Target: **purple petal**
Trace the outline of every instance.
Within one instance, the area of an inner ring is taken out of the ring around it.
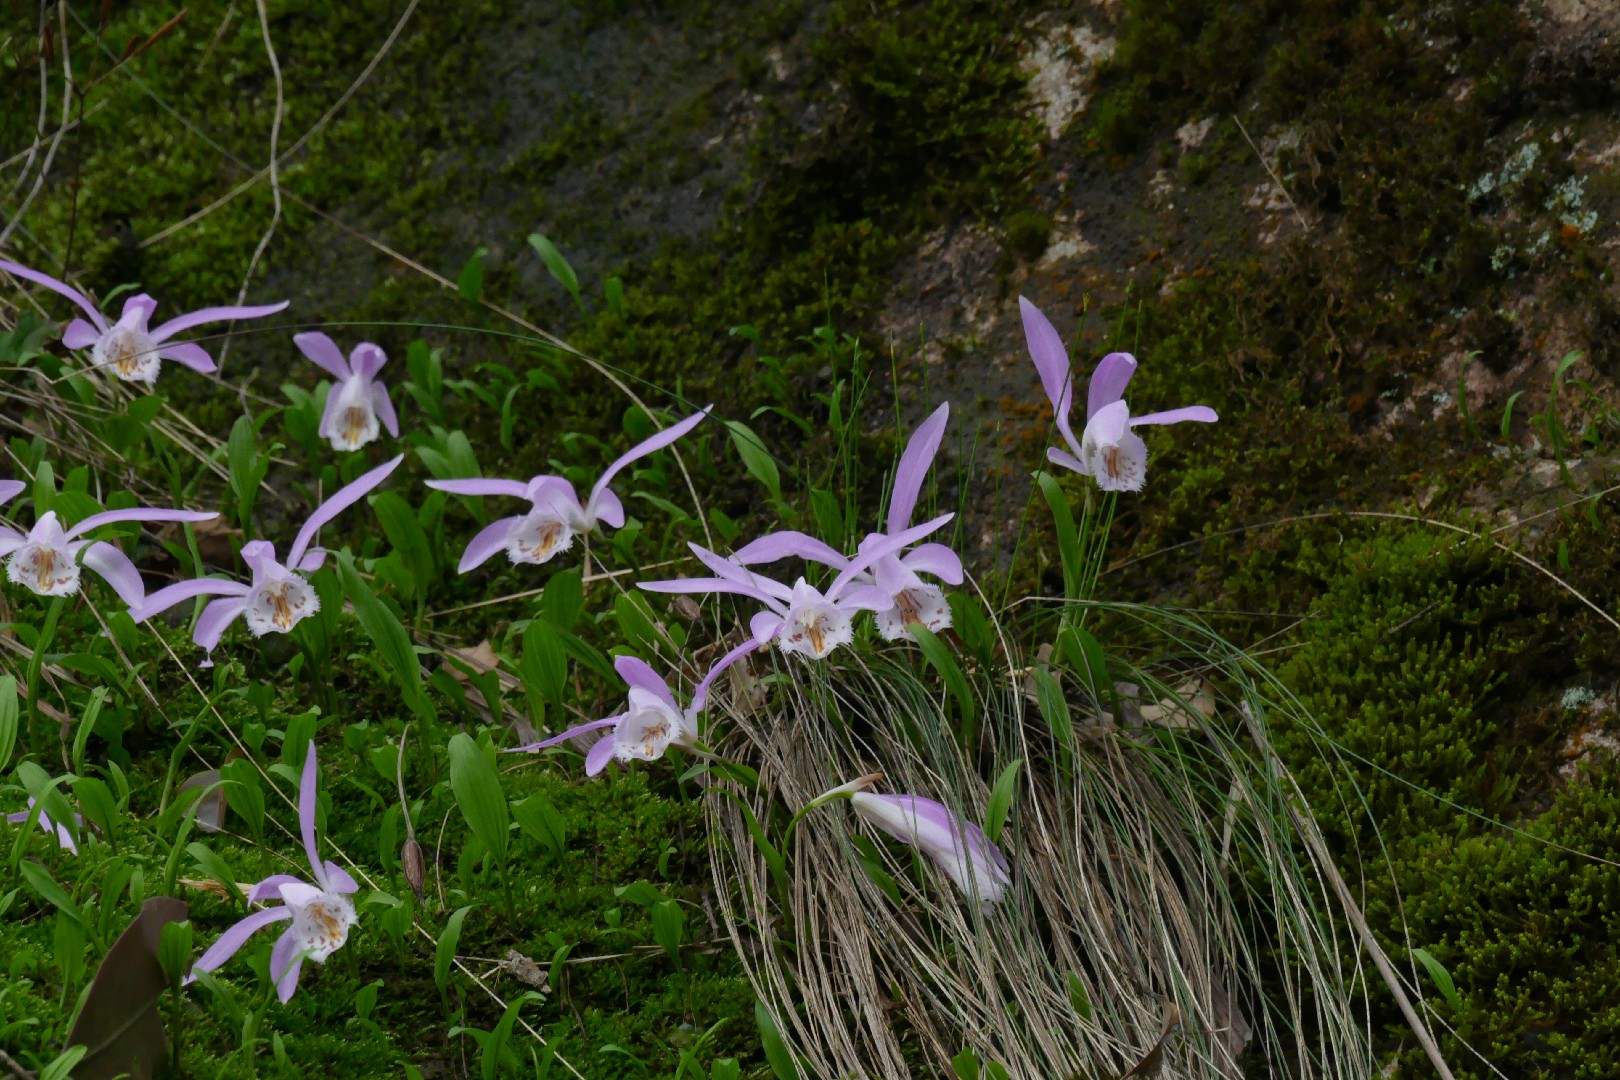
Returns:
[[[289,302],[285,301],[278,304],[259,306],[225,306],[201,309],[172,319],[152,330],[150,335],[155,343],[160,343],[180,332],[205,323],[211,322],[262,317],[277,313],[285,309]]]
[[[130,610],[131,617],[137,622],[142,622],[186,600],[205,595],[245,596],[251,589],[248,585],[224,579],[199,578],[179,582],[146,596],[140,604]]]
[[[283,1004],[289,1001],[296,991],[304,958],[302,954],[294,956],[289,965],[276,983],[279,1001]]]
[[[330,439],[333,430],[342,405],[342,382],[329,387],[321,418],[318,425],[317,432],[318,437],[322,439]]]
[[[694,689],[691,704],[686,713],[693,715],[701,712],[706,702],[707,695],[717,677],[738,660],[761,647],[760,641],[751,639],[745,641],[728,652],[717,661]]]
[[[97,542],[89,545],[84,554],[83,565],[95,572],[107,582],[128,608],[137,608],[145,598],[144,584],[138,570],[129,558],[119,548],[104,542]]]
[[[909,525],[921,487],[941,443],[948,419],[949,402],[943,404],[919,426],[908,441],[897,468],[886,528],[891,533],[903,530]]]
[[[616,494],[610,490],[605,488],[596,493],[595,500],[594,516],[597,523],[616,529],[622,528],[625,521],[625,513],[622,503]]]
[[[208,654],[215,648],[227,627],[247,609],[248,601],[244,598],[226,597],[212,601],[206,605],[193,630],[193,642]]]
[[[152,315],[158,305],[156,300],[148,294],[142,293],[130,297],[125,302],[118,320],[118,326],[145,331]]]
[[[644,661],[637,657],[629,655],[620,655],[613,660],[615,669],[628,686],[640,688],[655,695],[678,713],[680,710],[666,681],[661,677]]]
[[[738,565],[735,560],[724,558],[695,543],[689,543],[688,547],[699,560],[719,577],[745,587],[757,589],[764,593],[786,600],[791,598],[793,589],[785,584],[752,572]]]
[[[495,478],[468,478],[470,479],[430,480],[425,482],[428,487],[458,495],[477,496],[507,496],[521,498],[529,498],[528,485],[524,482],[515,480]]]
[[[272,923],[293,918],[293,913],[289,907],[277,906],[253,912],[226,930],[215,942],[193,965],[192,971],[213,972],[232,957],[256,931]],[[193,975],[186,978],[188,983],[194,979]]]
[[[737,582],[721,578],[685,578],[638,583],[637,587],[645,591],[670,594],[696,594],[723,593],[747,596],[775,608],[781,608],[781,602],[760,588],[741,584]]]
[[[160,358],[174,361],[192,370],[205,374],[211,373],[217,370],[217,365],[208,352],[200,345],[189,342],[173,342],[156,350]]]
[[[318,778],[317,754],[315,744],[311,739],[308,746],[299,789],[299,820],[302,839],[311,868],[316,880],[323,889],[329,888],[322,862],[319,857],[315,834],[316,820],[316,802]]]
[[[108,511],[91,515],[67,530],[65,535],[70,539],[82,535],[103,524],[131,521],[144,522],[198,522],[218,517],[217,512],[201,512],[138,507],[129,509]]]
[[[248,895],[249,902],[257,902],[269,898],[280,898],[280,885],[297,882],[301,880],[291,875],[283,874],[278,874],[267,877],[254,885]]]
[[[104,317],[85,295],[79,292],[64,282],[38,271],[35,271],[6,260],[0,259],[0,269],[14,276],[43,286],[69,299],[90,317],[90,321],[102,333],[109,327]]]
[[[750,621],[750,632],[756,645],[764,645],[771,641],[781,629],[784,621],[780,614],[769,611],[763,611],[755,614]]]
[[[330,374],[340,383],[347,379],[351,374],[350,368],[340,349],[329,336],[321,332],[305,332],[294,335],[293,342],[303,355]]]
[[[633,447],[610,464],[593,487],[589,501],[585,508],[587,517],[594,517],[600,494],[619,471],[635,461],[673,443],[693,428],[705,418],[713,407],[712,405],[647,439]]]
[[[12,480],[0,480],[0,505],[7,503],[27,489],[27,482]]]
[[[1166,425],[1189,421],[1211,423],[1218,420],[1215,410],[1205,406],[1191,406],[1160,412],[1152,413],[1131,418],[1130,427],[1145,425]]]
[[[1116,352],[1107,355],[1100,360],[1093,372],[1088,387],[1087,421],[1100,409],[1121,399],[1137,367],[1137,363],[1131,354]]]
[[[1051,446],[1047,451],[1047,456],[1050,461],[1065,468],[1086,476],[1089,472],[1080,460],[1068,452]]]
[[[380,383],[374,383],[371,387],[371,401],[373,409],[384,429],[393,437],[398,437],[399,429],[397,415],[389,395],[387,387]]]
[[[733,554],[730,561],[743,565],[774,562],[785,558],[796,557],[838,569],[845,566],[849,560],[834,548],[820,540],[795,530],[784,530],[765,535],[747,544]]]
[[[885,611],[895,605],[893,594],[880,587],[873,585],[856,585],[846,589],[836,602],[836,606],[843,609],[878,611]]]
[[[281,977],[285,975],[298,957],[299,951],[297,938],[291,926],[278,937],[272,951],[269,970],[273,981],[277,983],[279,992]],[[285,1003],[292,994],[288,994],[280,999]],[[293,981],[296,986],[296,974]]]
[[[469,543],[464,551],[458,566],[458,573],[465,573],[485,562],[504,547],[511,529],[524,519],[514,516],[496,520],[480,531]]]
[[[359,888],[358,884],[347,871],[333,862],[328,860],[324,864],[329,890],[340,894],[351,895],[357,892]]]
[[[320,569],[325,562],[328,553],[325,548],[315,547],[306,552],[304,557],[298,563],[294,569],[306,573],[312,573]]]
[[[887,555],[896,554],[916,541],[929,535],[951,520],[955,514],[946,513],[922,524],[886,537],[880,542],[864,546],[846,568],[839,573],[824,595],[830,600],[836,601],[838,597],[857,575]]]
[[[334,518],[342,511],[361,499],[390,475],[404,459],[404,455],[399,455],[388,462],[369,471],[335,493],[314,511],[299,532],[288,552],[287,565],[296,565],[319,529]]]
[[[585,766],[587,776],[593,777],[599,774],[614,757],[614,740],[610,737],[601,737],[589,750],[586,755]]]
[[[1117,445],[1128,429],[1130,417],[1127,404],[1122,401],[1117,401],[1100,409],[1096,415],[1087,422],[1086,433],[1100,445]]]
[[[610,717],[581,724],[567,730],[560,734],[541,741],[505,751],[514,753],[543,750],[589,732],[618,723],[622,716],[616,715]]]
[[[1031,302],[1020,295],[1019,301],[1028,350],[1036,367],[1044,389],[1056,415],[1062,409],[1069,393],[1070,369],[1068,357],[1060,337],[1044,314]]]
[[[370,342],[362,342],[355,347],[350,356],[350,369],[368,380],[372,380],[387,360],[386,354],[380,347]]]
[[[963,567],[959,556],[947,546],[939,543],[926,543],[919,546],[900,559],[901,564],[913,572],[930,574],[951,585],[960,585],[964,577]]]
[[[62,345],[71,350],[77,350],[93,346],[103,333],[90,323],[82,319],[75,318],[67,325],[62,338]]]

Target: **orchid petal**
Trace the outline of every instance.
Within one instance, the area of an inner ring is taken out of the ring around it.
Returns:
[[[858,791],[851,796],[851,804],[860,816],[897,839],[916,847],[930,857],[963,893],[990,902],[998,902],[1011,881],[1005,857],[975,824],[961,817],[939,802],[914,795],[881,795]]]
[[[66,531],[65,536],[70,539],[80,536],[103,524],[118,522],[197,522],[214,519],[219,516],[217,512],[200,512],[137,507],[128,509],[107,511],[90,515]]]
[[[202,954],[192,966],[192,971],[210,972],[216,970],[232,957],[256,931],[272,923],[293,918],[293,911],[285,906],[276,906],[251,913],[223,932],[211,947]],[[195,977],[193,973],[187,977],[186,982],[192,982]]]
[[[1121,399],[1137,367],[1137,362],[1130,353],[1114,352],[1103,357],[1093,371],[1088,388],[1087,418],[1088,422],[1100,409]]]
[[[7,503],[26,490],[28,486],[26,482],[15,480],[0,480],[0,505]]]
[[[467,545],[458,565],[458,573],[465,573],[485,562],[504,547],[511,529],[523,520],[519,515],[496,520],[480,531]]]
[[[399,428],[397,414],[386,387],[380,383],[374,383],[371,388],[371,401],[373,409],[383,427],[391,437],[399,437]]]
[[[425,482],[429,488],[445,491],[453,494],[471,496],[506,496],[529,499],[528,485],[521,481],[497,478],[466,478],[468,479],[430,480]]]
[[[784,558],[795,557],[819,563],[836,569],[847,565],[848,559],[825,542],[795,530],[784,530],[761,536],[732,554],[731,561],[743,565],[774,562]]]
[[[616,724],[622,718],[621,714],[610,717],[574,726],[557,735],[544,740],[505,751],[511,753],[543,750],[595,730]]]
[[[595,494],[595,503],[593,513],[596,522],[614,529],[622,528],[625,521],[625,513],[622,503],[616,494],[608,489],[603,489]]]
[[[399,455],[391,460],[369,471],[335,493],[315,510],[299,531],[288,553],[287,566],[298,563],[305,550],[320,528],[337,516],[340,512],[361,499],[390,475],[404,459],[404,455]]]
[[[1132,417],[1129,422],[1131,427],[1143,425],[1166,425],[1189,421],[1209,423],[1216,422],[1218,417],[1214,410],[1206,406],[1190,406]]]
[[[323,889],[296,879],[282,884],[279,888],[281,900],[294,909],[306,908],[320,900],[323,893]]]
[[[250,903],[259,902],[267,899],[280,897],[280,889],[282,885],[299,881],[297,877],[285,874],[270,875],[254,885],[247,896]]]
[[[107,582],[128,608],[138,607],[146,597],[144,583],[138,570],[130,559],[117,547],[105,542],[94,542],[87,547],[82,560],[83,565],[95,572]]]
[[[585,769],[587,776],[593,777],[599,774],[614,757],[615,746],[614,741],[611,737],[601,737],[587,752],[585,762]]]
[[[144,332],[147,328],[151,316],[158,306],[157,301],[148,294],[142,293],[129,297],[123,305],[117,325],[122,328],[136,329]]]
[[[760,648],[760,641],[750,639],[733,648],[714,663],[701,681],[693,690],[691,703],[686,713],[693,716],[701,712],[706,702],[707,696],[716,678],[737,661]],[[760,613],[766,615],[770,613]]]
[[[349,366],[350,370],[361,375],[368,380],[374,379],[377,373],[387,361],[387,356],[379,346],[369,342],[361,342],[351,352]]]
[[[102,314],[86,296],[61,280],[6,260],[0,259],[0,269],[13,276],[39,284],[67,298],[74,303],[90,317],[90,321],[103,333],[108,329],[108,323]]]
[[[343,406],[342,383],[340,382],[329,387],[319,423],[317,429],[317,437],[323,440],[329,440],[335,424]]]
[[[897,467],[887,522],[888,531],[892,533],[902,531],[909,525],[924,480],[938,450],[948,421],[949,407],[948,401],[933,412],[915,431],[908,442]]]
[[[297,936],[294,927],[290,927],[278,937],[272,951],[269,970],[273,981],[277,984],[278,996],[281,992],[281,982],[283,977],[291,973],[294,989],[297,981],[295,966],[300,957]],[[284,1003],[292,997],[290,991],[279,998]]]
[[[855,585],[850,588],[837,600],[838,608],[877,611],[884,611],[894,606],[894,597],[892,593],[881,587],[874,585]]]
[[[200,345],[190,342],[177,342],[162,346],[156,351],[160,358],[174,361],[192,370],[205,374],[211,373],[217,370],[217,365],[208,352]]]
[[[228,626],[246,610],[249,602],[246,598],[226,597],[209,602],[199,617],[193,630],[193,642],[210,655],[202,666],[211,666],[211,654]]]
[[[866,546],[837,576],[824,595],[831,601],[835,601],[856,576],[885,556],[894,554],[936,531],[954,517],[954,513],[946,513],[924,523],[886,537],[880,542]]]
[[[1070,363],[1061,338],[1050,322],[1036,306],[1021,295],[1019,300],[1027,347],[1055,415],[1061,415],[1070,394]]]
[[[627,655],[620,655],[613,660],[615,669],[628,686],[642,689],[652,694],[676,711],[681,711],[666,681],[649,665],[638,657]]]
[[[1089,470],[1085,466],[1075,455],[1055,447],[1048,447],[1047,456],[1050,461],[1072,471],[1085,475],[1089,475]]]
[[[275,314],[289,307],[288,300],[278,304],[258,306],[224,306],[200,309],[165,322],[151,331],[150,336],[155,343],[160,343],[180,332],[205,323],[220,321],[257,318]]]
[[[302,953],[294,956],[290,964],[278,980],[276,984],[278,997],[281,1003],[285,1004],[295,994],[298,984],[302,965],[305,959]]]
[[[131,606],[130,615],[137,623],[145,621],[186,600],[205,595],[222,596],[245,596],[250,590],[250,586],[232,580],[213,578],[199,578],[179,582],[161,589],[145,597],[138,606]]]
[[[782,608],[782,602],[759,587],[744,585],[738,582],[722,578],[684,578],[638,583],[637,587],[645,591],[670,594],[697,594],[720,593],[743,595],[766,604],[774,609]]]
[[[735,559],[726,559],[695,543],[689,543],[688,547],[701,562],[720,577],[746,587],[754,588],[783,600],[789,599],[793,593],[791,588],[777,581],[753,573],[738,565]]]
[[[312,573],[320,569],[325,562],[328,552],[323,548],[317,547],[309,550],[294,568],[303,573]]]
[[[593,487],[589,501],[584,508],[588,518],[594,516],[600,493],[605,489],[617,473],[630,464],[671,444],[687,433],[705,418],[714,406],[710,405],[682,421],[663,430],[633,447],[610,464]]]
[[[930,574],[951,585],[959,585],[963,581],[964,573],[960,557],[948,546],[937,543],[925,543],[900,558],[900,563],[913,572]]]
[[[340,349],[329,336],[321,332],[304,332],[294,335],[293,340],[295,345],[304,356],[330,374],[340,383],[349,378],[352,372]]]
[[[99,339],[103,331],[99,330],[92,324],[82,319],[74,318],[66,327],[61,340],[63,345],[70,350],[79,350],[93,346]]]
[[[352,895],[358,891],[359,885],[347,871],[332,861],[328,860],[323,863],[328,883],[329,891],[341,894]]]
[[[781,615],[770,611],[763,611],[755,614],[750,621],[750,631],[756,645],[763,646],[775,638],[785,622]]]
[[[308,745],[306,757],[300,781],[298,810],[301,835],[311,869],[322,890],[330,887],[318,849],[315,833],[316,823],[316,802],[318,778],[317,754],[315,745],[312,739]]]

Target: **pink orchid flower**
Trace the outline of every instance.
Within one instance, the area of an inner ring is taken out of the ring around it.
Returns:
[[[376,380],[376,375],[388,359],[380,347],[367,341],[357,344],[346,360],[331,338],[324,333],[310,332],[295,335],[293,341],[303,354],[338,380],[331,388],[317,434],[329,440],[335,451],[353,451],[377,439],[380,428],[385,428],[392,437],[399,435],[397,416],[386,386]]]
[[[230,624],[240,616],[256,638],[270,632],[287,633],[303,619],[320,610],[319,598],[306,576],[323,566],[326,550],[310,546],[318,530],[381,483],[403,460],[402,454],[345,485],[314,510],[294,538],[285,563],[277,561],[274,544],[260,539],[243,545],[240,555],[253,572],[251,585],[218,578],[201,578],[175,583],[152,594],[129,612],[138,624],[186,600],[205,595],[220,596],[205,607],[193,630],[193,641],[209,654],[199,666],[212,667],[211,653]]]
[[[853,640],[853,616],[860,610],[885,611],[894,606],[894,598],[882,588],[858,580],[863,571],[939,529],[955,515],[947,514],[869,544],[843,566],[824,593],[800,578],[792,586],[755,574],[734,560],[725,559],[693,543],[688,547],[717,577],[644,582],[637,587],[659,593],[729,593],[747,596],[765,605],[766,609],[753,615],[750,625],[754,641],[762,646],[774,641],[783,652],[818,659]],[[750,544],[761,551],[777,533]]]
[[[143,508],[133,508],[93,514],[73,526],[64,529],[53,510],[41,515],[27,534],[0,523],[0,557],[7,557],[6,573],[9,580],[43,596],[69,596],[80,591],[81,564],[102,577],[126,605],[133,608],[143,601],[146,590],[138,569],[120,549],[109,543],[77,538],[99,526],[120,521],[157,522],[198,522],[219,516],[215,513]],[[21,481],[0,481],[0,506],[11,500],[27,488]]]
[[[217,366],[206,350],[196,343],[171,341],[174,335],[208,322],[264,317],[284,310],[289,302],[262,306],[226,306],[200,309],[172,319],[153,328],[148,323],[158,303],[145,293],[127,299],[117,322],[110,322],[84,294],[58,279],[5,260],[0,260],[0,270],[51,289],[75,303],[90,319],[75,318],[66,328],[61,342],[71,350],[90,348],[94,368],[109,368],[121,381],[155,383],[162,360],[172,360],[201,373],[214,372]]]
[[[1060,337],[1045,316],[1027,298],[1019,298],[1028,349],[1053,408],[1056,424],[1070,450],[1048,448],[1048,458],[1055,464],[1092,477],[1101,489],[1113,491],[1140,491],[1145,478],[1147,451],[1144,441],[1131,429],[1144,425],[1168,425],[1187,421],[1216,422],[1216,411],[1206,406],[1191,406],[1133,417],[1122,397],[1138,363],[1129,353],[1108,353],[1096,366],[1089,383],[1086,422],[1081,438],[1076,440],[1069,421],[1073,392],[1069,360]]]
[[[960,557],[945,544],[925,543],[906,553],[894,552],[878,558],[871,568],[856,575],[856,581],[878,587],[892,599],[889,607],[874,612],[876,627],[885,641],[915,639],[908,627],[915,622],[936,633],[951,626],[951,612],[942,589],[918,576],[927,573],[954,586],[964,579]],[[926,475],[939,448],[949,416],[949,405],[945,402],[916,429],[903,452],[897,469],[887,520],[887,532],[866,535],[857,549],[857,557],[908,528]],[[851,560],[821,541],[797,531],[785,530],[756,540],[734,553],[733,562],[746,566],[797,556],[842,571]]]
[[[71,832],[62,824],[55,822],[41,810],[36,819],[39,828],[49,834],[54,834],[60,848],[77,856],[78,850]],[[36,801],[31,795],[27,800],[27,809],[5,815],[4,820],[10,824],[23,824],[32,816]],[[74,814],[76,824],[82,830],[84,824],[82,816]]]
[[[532,506],[528,514],[499,519],[481,530],[465,548],[457,572],[469,572],[503,549],[514,564],[542,564],[571,547],[575,535],[589,533],[601,523],[616,529],[623,526],[625,518],[622,504],[608,486],[616,474],[631,463],[675,442],[708,415],[712,405],[642,442],[612,462],[594,485],[587,500],[582,504],[572,484],[558,475],[537,475],[527,482],[496,478],[480,478],[427,481],[429,487],[459,495],[480,496],[505,496],[530,500]]]
[[[320,860],[315,829],[318,772],[316,749],[313,740],[309,745],[299,790],[299,819],[303,842],[314,885],[288,874],[271,875],[254,885],[248,896],[250,904],[277,897],[282,903],[253,912],[226,930],[194,964],[185,984],[194,981],[196,972],[213,972],[230,959],[257,930],[276,922],[292,921],[274,945],[269,969],[281,1003],[288,1002],[297,989],[302,963],[306,958],[320,964],[343,945],[358,916],[350,897],[359,890],[356,881],[336,863]]]
[[[694,689],[690,703],[683,709],[678,703],[669,686],[644,660],[623,654],[615,659],[615,667],[629,687],[626,712],[573,727],[556,736],[511,751],[538,751],[609,726],[614,730],[596,741],[586,755],[586,774],[595,777],[614,759],[623,763],[658,760],[672,746],[692,748],[698,731],[697,719],[703,711],[712,682],[738,659],[760,647],[757,642],[749,639],[720,658]]]

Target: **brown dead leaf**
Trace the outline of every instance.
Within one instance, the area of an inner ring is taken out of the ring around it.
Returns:
[[[162,1071],[168,1060],[167,1036],[157,1003],[169,984],[157,954],[163,925],[183,921],[188,917],[188,904],[172,897],[158,896],[146,899],[141,910],[109,950],[98,969],[65,1045],[87,1045],[89,1051],[73,1070],[75,1080],[109,1080],[121,1076],[137,1080],[146,1080]]]
[[[533,960],[515,949],[508,949],[504,957],[499,963],[502,969],[523,984],[543,993],[549,993],[548,980],[548,973]]]
[[[195,821],[198,828],[207,833],[215,833],[222,830],[226,814],[226,803],[223,785],[202,796],[196,808]],[[184,792],[193,788],[206,789],[219,783],[221,776],[219,770],[213,769],[193,774],[180,785],[179,791]]]
[[[1212,686],[1208,681],[1200,678],[1191,678],[1176,687],[1174,696],[1159,699],[1158,704],[1142,705],[1138,711],[1143,722],[1171,728],[1182,729],[1197,727],[1201,720],[1206,720],[1213,716],[1216,705]]]
[[[1122,1075],[1121,1080],[1128,1080],[1132,1077],[1150,1077],[1158,1075],[1163,1064],[1165,1046],[1170,1033],[1182,1021],[1178,1007],[1172,1002],[1165,1003],[1160,1035],[1152,1048],[1134,1067]]]
[[[453,657],[480,675],[498,668],[499,661],[493,651],[490,641],[486,638],[473,648],[452,648],[444,650],[446,657]],[[459,682],[466,682],[468,678],[467,672],[459,666],[446,660],[440,667]]]

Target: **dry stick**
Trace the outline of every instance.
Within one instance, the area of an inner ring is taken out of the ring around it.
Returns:
[[[66,4],[60,4],[59,11],[61,28],[60,41],[62,53],[64,80],[62,116],[61,124],[52,139],[34,184],[12,218],[0,232],[0,247],[4,246],[11,234],[20,224],[30,205],[40,192],[65,133],[67,121],[71,118],[72,91],[74,86],[70,55],[66,31]],[[41,23],[42,52],[45,23]]]
[[[4,1064],[18,1080],[36,1080],[35,1074],[29,1071],[3,1050],[0,1050],[0,1064]]]
[[[283,76],[271,37],[265,0],[255,0],[266,54],[273,74],[276,96],[276,105],[271,127],[269,172],[273,204],[273,215],[251,258],[241,284],[236,302],[238,306],[245,304],[252,277],[280,222],[282,213],[282,197],[279,183],[278,150],[280,131],[285,109]],[[228,335],[222,343],[215,373],[222,371],[228,356],[231,339]]]
[[[412,0],[391,32],[363,70],[325,114],[280,156],[280,162],[285,163],[311,139],[322,131],[369,78],[395,42],[418,5],[419,0]],[[276,162],[273,158],[271,166],[259,171],[213,202],[178,222],[137,243],[138,250],[160,242],[177,232],[204,218],[249,190],[271,174]]]
[[[544,591],[543,587],[524,591],[452,608],[427,613],[422,617],[429,619],[539,595]],[[582,584],[607,579],[613,579],[646,571],[691,561],[691,555],[681,558],[663,561],[637,568],[631,568],[582,576]]]
[[[36,123],[36,135],[28,150],[17,156],[27,157],[23,167],[8,194],[13,194],[25,182],[29,171],[40,147],[45,143],[45,125],[48,114],[48,78],[49,72],[46,52],[43,48],[39,50],[38,62],[40,79],[40,96],[39,111]],[[40,0],[39,19],[42,38],[46,15],[46,0]],[[7,167],[18,158],[13,157],[0,167]]]
[[[1286,189],[1273,169],[1252,139],[1239,118],[1234,114],[1232,118],[1247,142],[1255,152],[1263,167],[1285,199],[1306,233],[1310,231],[1310,226],[1297,207]]]

